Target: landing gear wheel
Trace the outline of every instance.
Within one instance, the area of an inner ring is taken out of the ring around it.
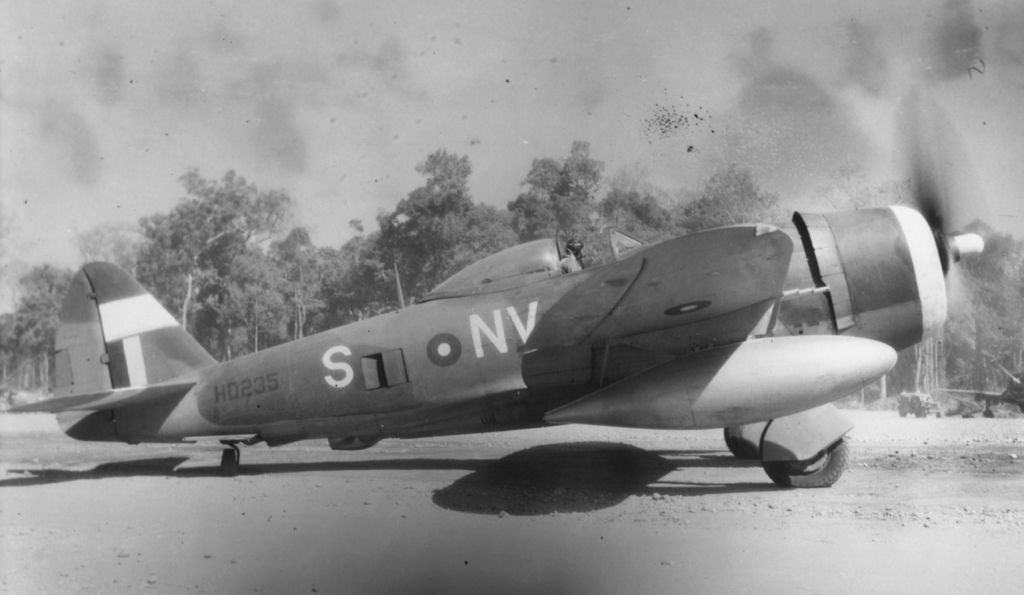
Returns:
[[[839,478],[847,467],[848,451],[845,438],[841,440],[809,460],[799,461],[762,462],[762,466],[769,477],[778,485],[784,487],[809,488],[820,488],[832,486]]]
[[[744,460],[760,460],[760,450],[758,444],[745,439],[737,432],[732,431],[728,426],[723,430],[725,442],[729,450],[737,459]]]
[[[232,444],[229,448],[223,449],[220,467],[221,474],[226,477],[232,477],[237,476],[238,472],[240,457],[240,452],[237,446]]]
[[[994,418],[995,416],[994,412],[990,409],[985,409],[983,412],[983,416],[986,418]]]

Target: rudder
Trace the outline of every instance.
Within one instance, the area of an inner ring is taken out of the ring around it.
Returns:
[[[55,344],[55,377],[53,391],[55,397],[104,392],[119,388],[147,386],[180,377],[191,371],[217,363],[143,287],[126,272],[109,263],[89,263],[74,276],[62,306]]]

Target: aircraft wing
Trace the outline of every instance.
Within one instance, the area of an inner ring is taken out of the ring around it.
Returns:
[[[1009,402],[1012,400],[1000,398],[1004,394],[1000,392],[969,390],[939,388],[934,390],[952,394],[956,398],[961,398],[957,395],[963,395],[964,397],[982,401],[1001,402]]]
[[[194,380],[187,381],[169,382],[140,387],[113,389],[100,392],[48,399],[35,403],[10,409],[13,413],[46,412],[53,413],[65,411],[92,411],[116,408],[159,399],[184,396],[195,384]]]
[[[539,322],[525,347],[529,351],[628,336],[705,321],[760,305],[765,309],[781,294],[793,247],[788,236],[774,227],[759,225],[745,225],[710,230],[631,250],[621,261],[578,274],[588,276],[552,306]],[[741,340],[751,329],[746,327],[737,340]]]

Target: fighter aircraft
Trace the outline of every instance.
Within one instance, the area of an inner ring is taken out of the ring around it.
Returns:
[[[213,436],[226,445],[220,465],[227,476],[239,471],[239,445],[280,445],[300,440],[325,439],[333,449],[362,449],[384,439],[482,432],[571,423],[671,429],[726,428],[734,443],[752,436],[753,451],[772,480],[781,486],[818,487],[833,485],[846,466],[846,435],[853,426],[829,403],[876,380],[894,365],[897,352],[942,327],[947,309],[944,273],[960,256],[983,250],[981,238],[947,232],[935,205],[940,202],[925,167],[917,177],[919,211],[901,206],[824,214],[795,213],[789,228],[752,224],[713,229],[621,251],[615,262],[564,275],[559,266],[562,248],[555,239],[536,240],[490,255],[460,271],[410,306],[222,363],[215,361],[136,280],[110,263],[90,263],[76,273],[63,304],[56,339],[54,397],[20,410],[56,412],[63,431],[76,439],[127,442],[175,442]]]
[[[955,398],[962,399],[962,395],[974,402],[984,404],[983,416],[990,418],[996,416],[991,408],[993,404],[1006,403],[1017,405],[1020,410],[1024,413],[1024,385],[1020,376],[1016,376],[1011,373],[1003,366],[996,364],[999,369],[1008,377],[1007,387],[1001,392],[974,390],[966,390],[941,388],[936,390],[949,394]]]

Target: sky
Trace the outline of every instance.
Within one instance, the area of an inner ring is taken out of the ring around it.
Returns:
[[[215,180],[231,169],[263,189],[284,189],[296,203],[296,223],[309,227],[315,244],[338,246],[356,233],[348,222],[357,218],[371,231],[378,211],[389,211],[423,180],[415,166],[437,148],[468,156],[474,168],[469,185],[474,199],[501,208],[516,197],[533,158],[567,156],[573,140],[587,140],[610,178],[623,168],[644,171],[651,183],[665,189],[698,188],[716,169],[733,162],[751,168],[763,189],[778,193],[786,205],[826,212],[834,207],[821,197],[843,170],[854,169],[865,183],[898,178],[897,108],[910,89],[921,88],[942,107],[960,135],[960,160],[977,192],[963,201],[1001,230],[1021,237],[1024,218],[1024,4],[1012,1],[834,1],[488,2],[180,1],[4,1],[0,12],[0,312],[11,309],[17,275],[45,261],[72,268],[81,264],[78,236],[99,226],[129,224],[172,208],[184,194],[179,178],[191,168]]]

